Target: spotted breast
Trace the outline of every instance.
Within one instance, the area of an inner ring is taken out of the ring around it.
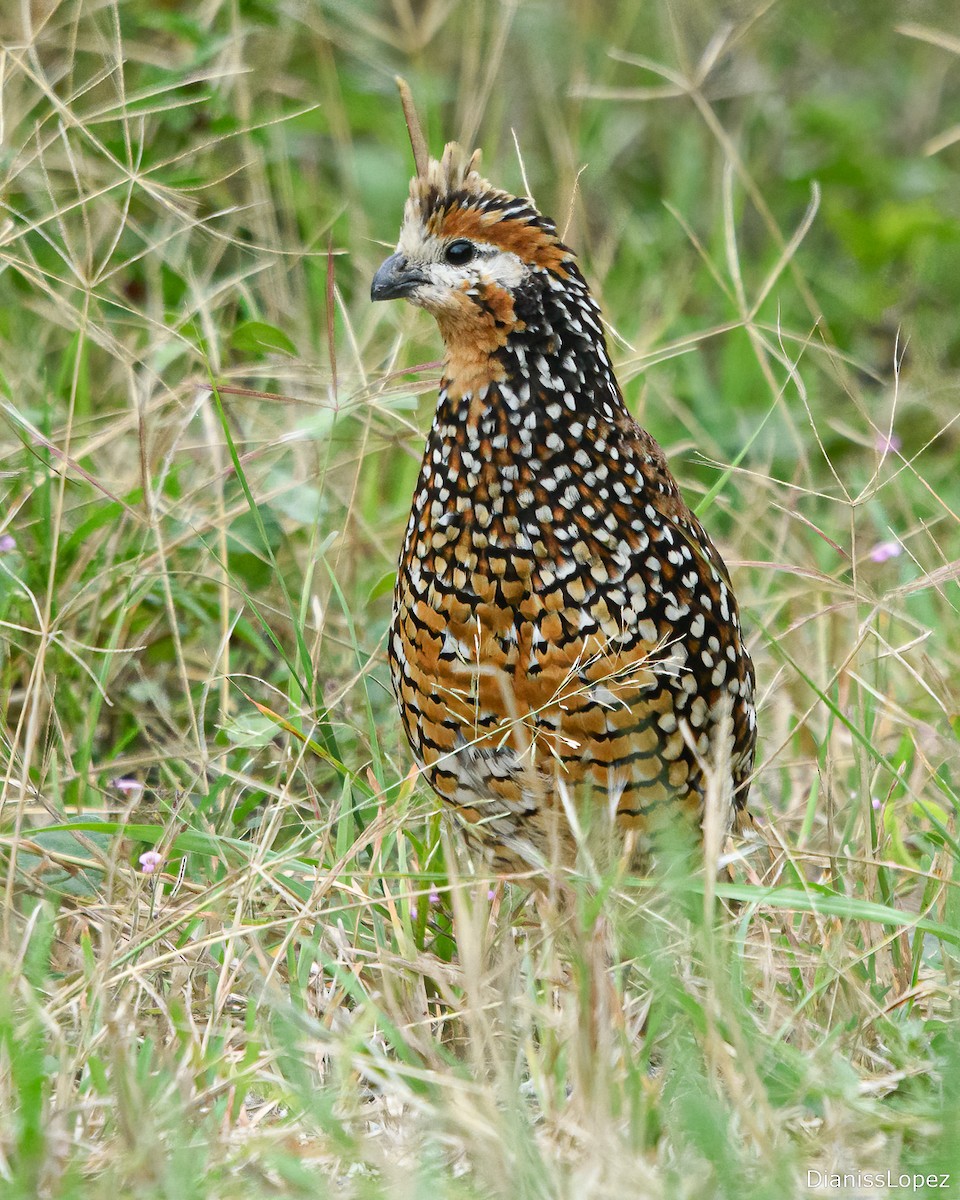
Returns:
[[[729,573],[710,539],[682,498],[659,446],[628,412],[613,372],[600,315],[571,251],[532,203],[492,187],[476,170],[477,159],[452,143],[413,178],[397,252],[383,263],[372,282],[373,299],[403,297],[435,315],[446,348],[444,374],[399,562],[389,657],[404,729],[424,774],[440,797],[454,807],[503,873],[573,862],[585,828],[609,830],[635,867],[642,865],[657,828],[701,819],[709,781],[716,780],[730,822],[745,805],[755,746],[754,670],[744,643]]]

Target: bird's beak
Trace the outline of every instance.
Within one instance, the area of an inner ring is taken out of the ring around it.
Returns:
[[[371,299],[375,301],[406,297],[420,284],[426,282],[426,276],[418,269],[410,264],[404,255],[396,253],[386,259],[379,267],[372,281],[371,288]]]

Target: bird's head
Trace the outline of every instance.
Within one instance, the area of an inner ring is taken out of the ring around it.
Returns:
[[[492,187],[477,171],[479,152],[468,154],[456,143],[449,143],[440,160],[433,159],[413,178],[396,252],[383,262],[372,281],[371,296],[374,301],[402,297],[434,315],[451,357],[471,346],[473,353],[495,351],[538,307],[538,297],[547,289],[563,285],[573,275],[579,277],[572,252],[561,242],[553,222],[539,213],[531,202]]]

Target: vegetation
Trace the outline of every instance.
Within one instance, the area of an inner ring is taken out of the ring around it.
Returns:
[[[0,836],[0,1192],[9,1197],[514,1199],[797,1196],[834,1172],[952,1176],[947,1189],[910,1183],[909,1194],[960,1195],[960,847],[957,840],[960,719],[959,133],[960,65],[955,11],[936,1],[897,4],[567,0],[281,0],[51,0],[3,6],[0,57],[0,691],[5,714]],[[759,673],[762,749],[752,802],[764,836],[740,846],[719,878],[571,878],[565,904],[482,876],[409,768],[382,653],[392,576],[437,378],[438,333],[423,313],[369,303],[370,275],[395,238],[412,163],[392,76],[409,77],[436,150],[451,135],[482,145],[489,176],[556,213],[602,302],[629,404],[661,441],[731,561]],[[859,1195],[908,1193],[861,1180]]]

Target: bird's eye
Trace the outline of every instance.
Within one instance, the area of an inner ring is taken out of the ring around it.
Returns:
[[[449,264],[457,266],[465,265],[471,261],[475,253],[475,247],[468,239],[455,239],[445,250],[445,259]]]

